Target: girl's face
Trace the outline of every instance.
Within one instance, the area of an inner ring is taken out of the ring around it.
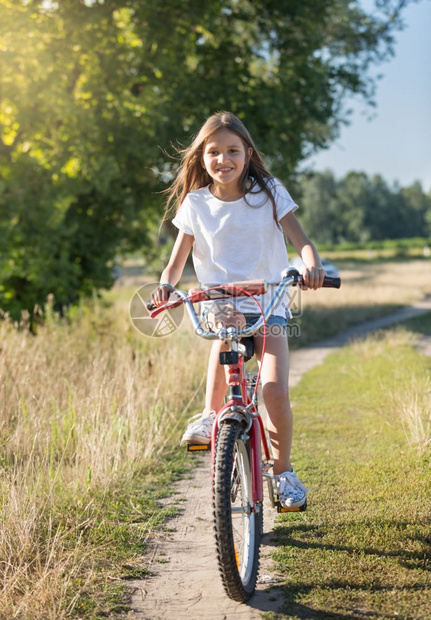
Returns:
[[[245,166],[249,160],[253,152],[251,148],[246,150],[245,146],[241,138],[236,134],[227,129],[221,129],[213,134],[205,144],[203,154],[203,164],[208,173],[212,178],[215,189],[220,188],[225,193],[230,190],[237,192],[240,187],[240,179]]]

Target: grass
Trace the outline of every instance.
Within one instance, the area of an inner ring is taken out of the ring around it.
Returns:
[[[170,338],[149,341],[138,334],[112,309],[97,303],[77,310],[67,323],[51,314],[35,338],[25,328],[17,329],[6,321],[0,324],[0,398],[1,408],[0,443],[2,448],[0,462],[0,560],[2,583],[0,602],[0,618],[58,619],[72,617],[92,617],[100,611],[109,612],[118,603],[121,580],[128,574],[120,567],[126,564],[142,571],[142,554],[149,535],[170,513],[158,505],[157,499],[168,493],[172,482],[191,465],[177,450],[179,435],[191,407],[197,407],[196,396],[201,390],[203,375],[199,345],[186,333]],[[187,365],[177,362],[188,359]]]
[[[143,558],[148,541],[173,511],[162,506],[158,499],[169,493],[172,483],[192,465],[176,447],[187,417],[202,405],[208,344],[194,337],[186,323],[171,337],[148,340],[133,330],[128,317],[128,303],[137,286],[131,285],[114,288],[102,301],[82,305],[62,321],[51,312],[35,337],[24,328],[0,322],[0,567],[2,586],[0,593],[0,617],[38,620],[70,618],[94,619],[125,610],[123,594],[128,579],[147,574]],[[314,311],[300,342],[322,337],[325,312],[331,330],[368,318],[368,312],[384,313],[394,305],[408,303],[431,291],[415,262],[373,266],[348,264],[343,274],[343,289],[306,293],[306,306]],[[408,428],[399,423],[399,442],[406,454],[420,454]],[[319,474],[310,461],[307,478],[315,490]],[[392,384],[392,400],[381,398],[384,407],[392,407],[399,384]],[[315,461],[322,464],[328,458],[324,446]],[[410,286],[400,288],[392,284],[395,280],[405,282],[408,273]],[[310,394],[310,407],[324,398]],[[313,454],[312,445],[300,449],[302,454]],[[304,426],[298,437],[305,441],[308,432]],[[413,355],[402,361],[410,365],[417,358]],[[353,401],[350,383],[342,389],[350,390],[349,407]],[[429,447],[425,444],[419,458],[424,459]],[[313,490],[313,506],[320,504]],[[333,375],[339,377],[339,369],[335,363]],[[360,363],[356,365],[358,377],[362,371]]]
[[[418,449],[420,453],[425,453],[430,445],[431,441],[431,386],[430,382],[419,383],[414,376],[409,383],[402,389],[396,388],[392,394],[393,400],[393,408],[398,407],[402,415],[404,429],[407,438],[410,444]]]
[[[411,394],[412,380],[417,392],[429,396],[430,359],[418,353],[413,347],[418,331],[431,333],[431,314],[408,326],[375,334],[329,356],[324,364],[307,375],[293,393],[296,427],[294,460],[301,477],[311,489],[308,511],[302,515],[280,517],[277,527],[277,549],[274,554],[277,570],[285,577],[284,592],[287,601],[281,613],[264,615],[266,619],[375,618],[428,618],[430,606],[430,503],[431,482],[429,469],[431,460],[430,444],[415,445],[405,424],[405,413],[396,396],[404,392]],[[427,407],[422,413],[428,417],[431,410]]]
[[[299,336],[290,339],[290,348],[294,349],[334,335],[350,326],[395,312],[403,306],[413,303],[431,294],[431,281],[429,264],[422,260],[407,260],[403,261],[378,261],[367,264],[363,264],[352,261],[339,261],[342,284],[340,290],[328,289],[302,292],[299,305],[303,314],[292,319],[289,323],[299,325]]]
[[[403,389],[395,388],[392,394],[393,406],[399,408],[405,433],[409,444],[417,449],[420,454],[425,454],[430,449],[431,443],[431,383],[429,379],[419,382],[416,376],[412,375]],[[413,341],[422,334],[431,339],[431,318],[430,314],[426,314],[406,322],[402,325],[407,328],[413,333]]]

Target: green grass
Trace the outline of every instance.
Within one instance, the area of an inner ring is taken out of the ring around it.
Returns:
[[[416,333],[431,333],[431,314],[409,323],[409,330],[399,328],[375,335],[332,354],[322,366],[309,373],[293,392],[296,425],[294,463],[302,479],[311,488],[308,511],[302,515],[280,517],[277,527],[277,549],[274,555],[277,570],[286,578],[283,589],[287,601],[281,613],[264,615],[267,619],[374,618],[428,618],[431,602],[430,553],[430,445],[422,447],[411,442],[396,395],[409,393],[411,381],[415,377],[415,389],[428,397],[428,409],[422,413],[429,418],[431,360],[415,351],[412,345]]]

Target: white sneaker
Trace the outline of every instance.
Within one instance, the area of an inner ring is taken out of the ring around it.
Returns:
[[[310,491],[301,483],[292,467],[292,471],[287,471],[281,474],[275,475],[274,476],[279,499],[281,505],[286,508],[295,508],[300,507],[306,503],[306,494]]]
[[[207,416],[203,417],[203,414],[200,413],[189,419],[194,421],[189,424],[181,439],[181,444],[186,442],[194,444],[206,445],[210,444],[213,424],[217,413],[213,411]]]

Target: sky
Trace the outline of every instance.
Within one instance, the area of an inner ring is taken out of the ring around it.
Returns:
[[[379,66],[378,72],[384,75],[377,85],[376,99],[377,107],[372,111],[373,120],[366,120],[371,110],[364,104],[358,104],[351,100],[347,102],[354,110],[349,127],[342,127],[338,139],[327,149],[310,158],[306,163],[317,171],[332,170],[337,179],[351,171],[364,172],[369,175],[381,174],[390,185],[397,180],[404,187],[418,180],[426,192],[431,191],[431,0],[421,0],[408,6],[403,13],[405,29],[395,34],[395,56]]]

